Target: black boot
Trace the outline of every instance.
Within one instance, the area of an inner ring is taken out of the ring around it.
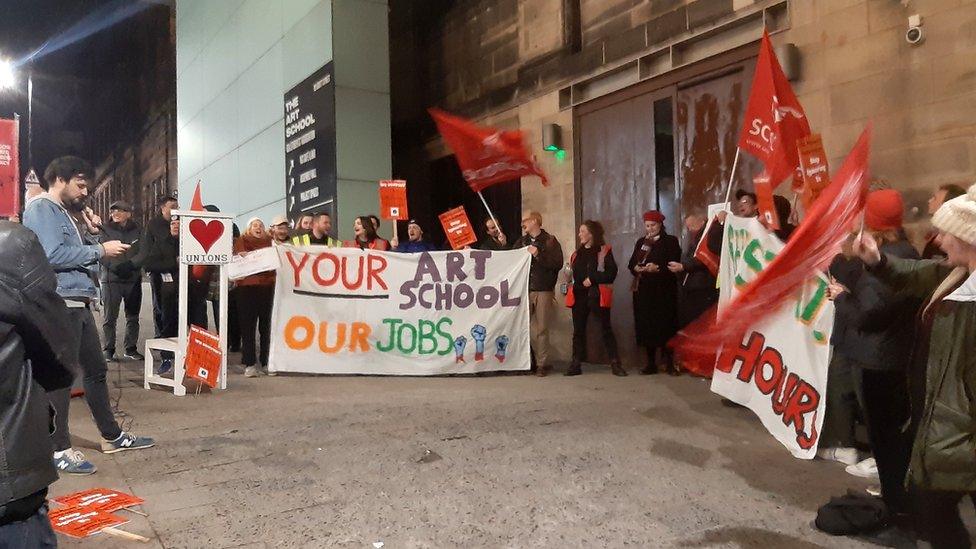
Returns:
[[[656,362],[656,347],[647,347],[647,365],[638,372],[642,375],[653,375],[658,373],[658,370]]]
[[[611,361],[610,365],[612,374],[616,376],[622,377],[628,375],[627,371],[622,367],[621,362],[617,359]]]
[[[576,376],[581,374],[581,362],[574,360],[570,365],[564,375],[567,376]]]

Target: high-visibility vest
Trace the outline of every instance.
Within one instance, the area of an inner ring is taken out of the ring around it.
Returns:
[[[313,245],[311,242],[310,234],[306,233],[306,234],[297,235],[292,238],[292,244],[298,246],[306,246]],[[337,248],[342,246],[341,242],[328,236],[325,246],[332,248]]]

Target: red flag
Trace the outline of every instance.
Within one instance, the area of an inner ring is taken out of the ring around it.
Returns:
[[[796,97],[773,51],[768,33],[764,31],[752,87],[738,146],[763,161],[770,178],[770,184],[774,189],[795,171],[798,165],[797,141],[810,133],[810,128],[802,107]]]
[[[495,184],[511,180],[526,175],[535,175],[541,177],[543,185],[548,185],[548,179],[531,157],[523,139],[523,131],[506,131],[488,127],[479,126],[469,121],[432,107],[429,111],[446,143],[454,152],[465,179],[475,193]]]
[[[198,180],[191,202],[190,207],[190,211],[205,211],[202,201],[201,192],[200,181]]]
[[[737,345],[741,343],[749,327],[757,324],[779,309],[804,283],[814,272],[825,267],[839,251],[855,220],[864,207],[868,185],[868,158],[871,130],[869,125],[862,134],[832,182],[823,192],[780,253],[723,311],[722,316],[716,317],[713,310],[703,315],[668,342],[680,356],[691,358],[689,364],[708,365],[692,372],[699,375],[710,376],[715,362],[716,353],[725,346]]]
[[[20,176],[18,147],[19,149],[19,120],[0,119],[0,216],[10,217],[20,214]]]

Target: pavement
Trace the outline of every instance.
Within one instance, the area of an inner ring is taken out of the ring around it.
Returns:
[[[867,547],[865,542],[827,536],[811,527],[818,507],[834,495],[867,487],[868,481],[847,475],[839,463],[796,460],[765,431],[750,411],[725,407],[704,381],[685,376],[611,376],[605,366],[586,366],[581,377],[514,376],[413,378],[302,376],[243,378],[240,367],[232,367],[227,390],[177,398],[163,390],[143,390],[141,363],[110,364],[110,386],[126,429],[157,438],[157,448],[102,456],[96,449],[98,436],[85,404],[77,398],[71,403],[73,442],[100,468],[96,476],[63,478],[51,487],[52,497],[93,487],[115,488],[144,498],[143,516],[121,510],[132,521],[120,528],[151,538],[146,545],[98,534],[87,540],[58,539],[66,547],[380,547],[390,548],[435,547]]]

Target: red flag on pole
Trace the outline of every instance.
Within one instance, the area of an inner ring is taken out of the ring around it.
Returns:
[[[810,134],[810,127],[802,107],[796,97],[773,51],[768,33],[764,31],[760,47],[760,51],[744,120],[745,124],[740,134],[739,147],[762,160],[770,177],[770,184],[774,189],[795,171],[798,165],[797,141]]]
[[[709,377],[714,367],[716,353],[724,347],[740,345],[747,330],[778,310],[814,272],[825,267],[839,251],[856,218],[864,208],[868,186],[868,159],[872,127],[867,126],[832,182],[824,191],[776,258],[717,316],[713,312],[704,314],[674,337],[668,344],[674,347],[679,357],[690,358],[690,363],[698,366],[692,373]]]
[[[543,185],[548,185],[548,179],[531,157],[523,139],[523,131],[507,131],[478,125],[435,108],[428,109],[446,143],[454,152],[465,179],[474,192],[478,192],[492,185],[514,179],[526,175],[535,175],[541,177]]]

